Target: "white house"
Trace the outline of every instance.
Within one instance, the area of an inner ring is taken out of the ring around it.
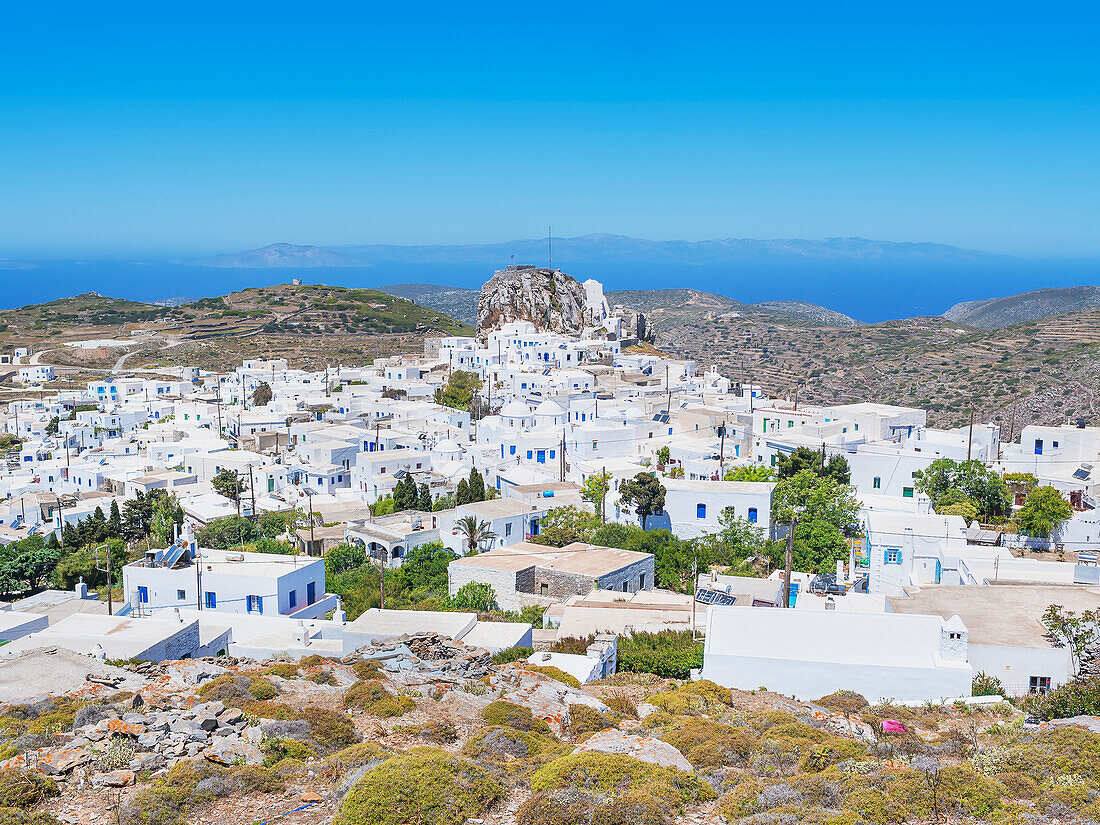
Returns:
[[[967,629],[956,616],[946,621],[939,616],[884,614],[743,607],[709,607],[708,612],[702,677],[731,688],[750,690],[764,687],[808,702],[842,689],[857,691],[874,703],[882,700],[919,701],[969,696],[974,671],[967,659]]]

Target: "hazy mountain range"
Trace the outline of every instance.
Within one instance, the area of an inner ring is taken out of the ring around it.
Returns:
[[[294,268],[371,266],[381,263],[458,264],[483,263],[500,268],[510,262],[546,264],[551,253],[558,264],[606,262],[660,264],[702,264],[756,262],[776,263],[812,260],[839,261],[992,263],[1009,257],[933,243],[910,243],[872,240],[857,237],[816,240],[790,239],[760,240],[735,238],[699,241],[656,241],[611,234],[591,234],[573,238],[525,239],[500,243],[447,245],[399,245],[379,244],[327,247],[279,243],[256,249],[202,258],[185,262],[217,268]]]

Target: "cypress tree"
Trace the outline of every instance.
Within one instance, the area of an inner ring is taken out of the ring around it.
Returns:
[[[481,475],[476,468],[471,470],[468,482],[469,496],[469,501],[472,502],[484,501],[486,497],[484,481]]]
[[[418,493],[418,498],[417,509],[424,512],[431,512],[433,503],[429,485],[426,483],[420,485]]]
[[[456,497],[456,506],[471,503],[469,487],[465,479],[460,479],[457,486]]]
[[[118,505],[117,500],[112,500],[110,510],[110,515],[107,521],[107,529],[108,537],[113,538],[121,538],[122,524],[120,511]]]

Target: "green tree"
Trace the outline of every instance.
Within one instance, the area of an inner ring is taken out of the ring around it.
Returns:
[[[827,458],[823,447],[820,451],[811,449],[807,447],[798,447],[791,454],[779,456],[777,467],[779,479],[791,478],[808,469],[821,477],[829,477],[841,484],[848,484],[850,480],[850,468],[845,458],[839,455],[834,455]]]
[[[431,512],[433,504],[429,485],[426,483],[422,483],[418,490],[416,509],[423,512]]]
[[[149,524],[150,535],[166,545],[170,544],[174,539],[177,527],[182,526],[184,514],[175,494],[170,494],[157,497]]]
[[[398,481],[393,492],[394,512],[399,512],[410,509],[416,505],[417,497],[417,492],[415,483],[410,474],[406,473],[404,477]]]
[[[663,466],[667,465],[670,460],[670,450],[668,446],[663,446],[656,451],[656,457],[658,465]]]
[[[369,560],[366,553],[366,549],[362,546],[345,543],[341,543],[329,549],[324,556],[326,580],[334,579],[341,574],[358,568],[367,564]]]
[[[605,513],[604,506],[607,495],[610,489],[611,474],[604,471],[591,474],[585,478],[581,494],[582,499],[593,503],[595,511],[601,522],[605,521]]]
[[[54,436],[58,433],[60,418],[57,416],[53,416],[45,428],[45,432],[47,436]]]
[[[117,499],[113,499],[110,508],[110,514],[107,523],[108,536],[112,538],[122,538],[122,521]]]
[[[485,583],[477,582],[468,582],[457,590],[452,602],[457,610],[469,610],[479,612],[486,612],[496,609],[497,605],[495,592],[491,586]]]
[[[455,500],[456,506],[460,506],[471,502],[468,482],[464,479],[460,479],[457,485]]]
[[[445,406],[464,411],[472,412],[472,403],[482,384],[481,380],[476,373],[459,370],[452,371],[445,386],[435,392],[435,402]]]
[[[916,473],[916,489],[929,497],[937,508],[944,502],[944,506],[958,502],[949,496],[961,494],[975,503],[981,516],[985,518],[994,518],[1008,515],[1011,506],[1006,483],[1002,477],[977,460],[959,462],[952,459],[936,459],[925,469]]]
[[[218,549],[229,549],[239,545],[256,541],[261,536],[258,527],[249,519],[235,514],[211,521],[208,525],[197,532],[196,538],[200,546]]]
[[[645,529],[648,516],[662,511],[664,506],[666,490],[653,472],[640,472],[632,479],[623,482],[619,487],[620,503],[633,509],[640,518],[642,528]]]
[[[477,502],[486,500],[486,488],[483,477],[476,468],[472,468],[467,482],[469,498],[469,502]]]
[[[1056,488],[1049,486],[1041,486],[1028,493],[1024,506],[1016,514],[1015,519],[1018,529],[1026,535],[1038,538],[1048,539],[1059,530],[1063,522],[1072,517],[1073,511],[1071,506]]]
[[[477,552],[483,543],[492,541],[496,536],[489,523],[474,516],[467,516],[456,520],[455,527],[464,538],[468,552],[473,553]]]
[[[726,471],[723,476],[723,481],[751,482],[770,482],[776,480],[775,472],[770,468],[762,464],[749,464],[734,467]]]
[[[539,521],[539,533],[531,540],[535,543],[558,547],[562,547],[575,542],[588,542],[600,525],[599,519],[594,515],[575,506],[551,508]]]
[[[1049,636],[1058,644],[1066,646],[1071,654],[1071,660],[1075,673],[1079,671],[1083,658],[1091,647],[1100,639],[1100,611],[1087,610],[1080,613],[1070,610],[1065,610],[1062,605],[1050,604],[1042,616],[1041,621]]]
[[[271,401],[273,394],[271,387],[265,382],[261,382],[254,390],[252,396],[252,401],[254,406],[265,406]]]
[[[211,481],[211,485],[216,492],[236,502],[240,500],[241,496],[248,491],[247,480],[238,473],[223,467]]]
[[[455,557],[454,552],[437,541],[427,544],[418,546],[409,551],[399,567],[393,571],[393,587],[387,581],[387,587],[397,595],[403,596],[414,602],[430,596],[446,597],[448,590],[448,565]]]
[[[794,530],[793,553],[796,569],[812,572],[826,573],[835,570],[835,562],[847,555],[846,537],[857,535],[859,527],[858,518],[860,504],[853,494],[850,486],[839,482],[831,476],[821,476],[810,469],[805,469],[794,476],[780,481],[774,491],[772,508],[774,521],[781,524],[790,524],[797,514],[798,522]]]

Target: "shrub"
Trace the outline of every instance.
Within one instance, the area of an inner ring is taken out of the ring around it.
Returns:
[[[816,704],[833,711],[844,714],[858,714],[870,706],[866,698],[857,692],[848,690],[840,690],[816,700]]]
[[[707,702],[699,695],[677,691],[666,691],[649,696],[646,701],[651,704],[675,716],[693,715],[703,715],[707,709]]]
[[[246,677],[233,674],[224,674],[201,686],[198,691],[200,697],[205,701],[214,701],[231,702],[246,696],[250,680]]]
[[[357,678],[361,680],[366,680],[377,679],[380,675],[382,670],[381,666],[377,660],[369,659],[360,659],[352,663],[351,667]]]
[[[730,704],[732,700],[732,694],[730,689],[721,686],[709,680],[699,680],[685,683],[679,689],[683,692],[693,694],[701,697],[706,701],[713,704]]]
[[[806,753],[800,763],[801,770],[812,773],[821,771],[840,762],[849,761],[862,761],[869,758],[867,748],[861,743],[851,739],[837,737],[828,742],[814,746]]]
[[[547,764],[533,774],[530,782],[533,795],[517,814],[517,821],[523,825],[538,823],[587,821],[648,823],[663,823],[672,812],[681,810],[684,804],[706,801],[714,798],[714,793],[708,785],[689,773],[637,760],[627,756],[590,752],[561,757]],[[586,808],[589,816],[582,816]]]
[[[345,714],[317,706],[307,706],[301,714],[309,725],[311,738],[326,750],[339,750],[356,743],[358,739],[352,719]]]
[[[292,739],[269,739],[264,741],[261,747],[264,755],[264,766],[273,766],[286,759],[292,759],[304,761],[308,758],[316,755],[316,751],[307,743]]]
[[[545,734],[550,734],[549,725],[544,721],[533,716],[532,711],[528,708],[503,700],[496,700],[484,708],[482,712],[482,718],[489,725],[503,726],[522,731],[529,731]]]
[[[265,668],[262,672],[263,675],[275,675],[285,679],[293,679],[299,677],[299,666],[294,664],[286,663],[281,663]]]
[[[984,671],[980,671],[973,677],[972,686],[972,696],[984,696],[995,695],[1004,696],[1005,692],[1001,681],[998,677],[987,675]]]
[[[334,674],[328,671],[321,670],[309,676],[308,680],[317,684],[330,685],[334,685],[338,684],[337,680]]]
[[[1100,679],[1088,678],[1077,678],[1045,694],[1034,694],[1024,698],[1024,708],[1042,719],[1065,718],[1080,715],[1100,715]]]
[[[638,712],[635,703],[626,696],[616,695],[603,698],[604,703],[615,713],[622,717],[638,719]]]
[[[459,735],[457,730],[452,723],[444,721],[436,721],[417,725],[399,726],[395,731],[420,738],[438,744],[450,744],[458,741]]]
[[[273,699],[279,692],[270,681],[261,677],[253,679],[247,691],[255,698],[262,701]]]
[[[10,807],[0,807],[0,825],[61,825],[60,821],[50,814],[45,812],[30,812]]]
[[[408,696],[399,696],[391,693],[378,681],[357,681],[344,693],[343,702],[345,708],[355,707],[373,716],[385,718],[400,716],[416,707],[414,701]]]
[[[582,704],[569,704],[569,730],[571,735],[575,737],[586,733],[604,730],[614,726],[602,713],[593,708]]]
[[[758,740],[748,729],[735,727],[698,718],[691,718],[682,721],[660,734],[659,738],[677,748],[695,768],[710,768],[744,763],[755,750]]]
[[[482,768],[472,762],[433,748],[417,748],[405,753],[391,757],[365,773],[344,798],[334,820],[334,825],[401,825],[412,822],[422,825],[460,825],[470,818],[481,817],[503,794],[503,787]]]
[[[525,663],[522,667],[526,670],[537,672],[577,689],[581,688],[581,683],[573,676],[554,666],[543,666],[529,663]]]
[[[568,747],[560,743],[550,735],[531,731],[521,731],[505,727],[491,727],[473,735],[466,743],[463,750],[464,755],[479,762],[488,761],[500,764],[520,760],[539,762],[562,755]]]
[[[618,670],[639,673],[651,673],[664,678],[689,679],[691,670],[701,668],[703,663],[703,643],[693,641],[691,631],[669,631],[654,633],[635,633],[628,637],[620,637],[617,652]]]
[[[501,665],[517,661],[525,660],[534,653],[533,648],[523,647],[514,647],[501,650],[491,656],[491,661],[497,665]]]
[[[56,795],[60,792],[54,781],[35,771],[25,773],[15,768],[0,769],[0,806],[19,808],[27,808]]]

